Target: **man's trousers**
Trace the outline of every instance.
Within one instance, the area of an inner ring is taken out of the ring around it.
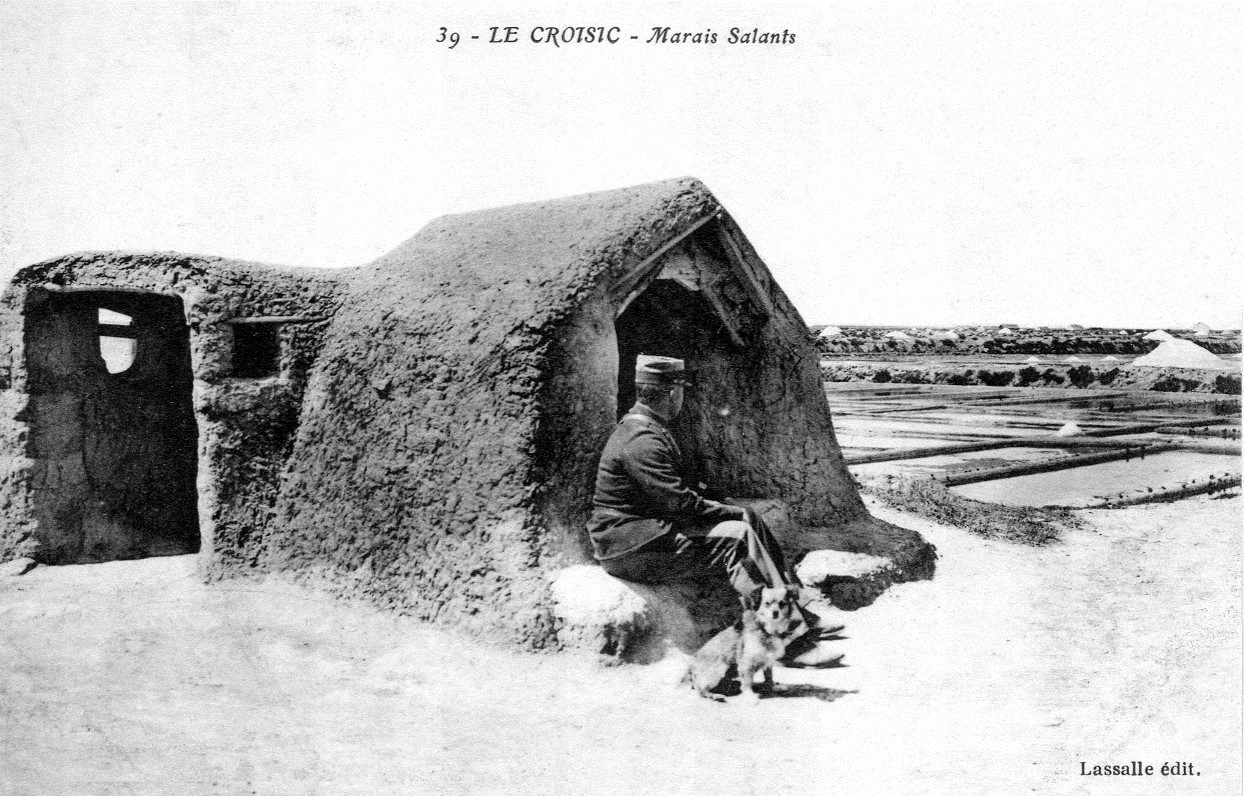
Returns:
[[[726,579],[742,597],[751,597],[758,589],[798,583],[788,568],[777,541],[762,521],[749,511],[752,522],[729,521],[708,525],[679,527],[621,556],[599,562],[606,572],[621,579],[648,584],[690,579]]]

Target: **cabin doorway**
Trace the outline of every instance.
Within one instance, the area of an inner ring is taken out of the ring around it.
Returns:
[[[29,401],[25,416],[29,429],[28,456],[35,461],[33,485],[40,559],[48,563],[83,563],[198,552],[200,544],[197,505],[197,429],[193,406],[189,335],[180,298],[150,293],[96,290],[60,291],[34,289],[27,298],[24,335]]]
[[[715,469],[707,460],[713,455],[722,418],[717,400],[728,389],[735,352],[713,308],[700,292],[687,289],[673,280],[656,279],[614,320],[618,351],[617,406],[619,417],[627,412],[635,402],[634,373],[639,353],[679,358],[686,361],[688,383],[682,412],[671,424],[671,430],[682,448],[685,468],[689,474],[709,475],[705,470]]]
[[[637,355],[644,354],[679,358],[694,363],[700,327],[711,318],[693,293],[669,281],[657,280],[633,301],[615,322],[618,352],[618,417],[627,412],[635,400],[634,377]]]

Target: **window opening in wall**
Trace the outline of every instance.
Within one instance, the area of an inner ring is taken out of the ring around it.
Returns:
[[[137,341],[133,327],[133,320],[131,316],[99,307],[97,317],[99,327],[98,348],[108,373],[115,374],[127,371],[134,363],[137,351]]]
[[[237,378],[264,378],[278,375],[280,355],[279,325],[271,323],[239,323],[233,325],[232,375]]]
[[[133,317],[104,308],[98,309],[98,322],[102,325],[110,325],[131,326]]]

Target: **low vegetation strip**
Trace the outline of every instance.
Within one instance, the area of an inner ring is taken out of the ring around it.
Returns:
[[[1163,339],[1151,339],[1145,329],[1027,329],[984,327],[934,330],[909,328],[901,330],[890,327],[862,327],[842,326],[831,328],[828,336],[824,335],[825,327],[812,327],[818,347],[826,354],[864,356],[903,353],[962,356],[985,355],[1019,355],[1054,356],[1075,354],[1136,356],[1150,353],[1159,347]],[[1176,335],[1168,335],[1166,339],[1188,340],[1215,354],[1240,353],[1241,337],[1237,329],[1202,335],[1190,329]]]
[[[1190,368],[1117,367],[1098,364],[1056,364],[1015,368],[945,367],[944,363],[904,363],[900,366],[891,361],[840,364],[831,359],[823,359],[821,365],[823,378],[829,382],[858,382],[918,384],[942,384],[956,386],[1100,388],[1123,388],[1164,392],[1191,392],[1241,395],[1241,378],[1239,374]]]
[[[935,480],[925,477],[906,478],[887,476],[862,482],[862,490],[898,509],[915,513],[943,524],[956,526],[982,537],[1038,546],[1058,541],[1064,530],[1080,527],[1081,521],[1071,510],[1057,507],[1014,507],[976,501],[957,495]]]

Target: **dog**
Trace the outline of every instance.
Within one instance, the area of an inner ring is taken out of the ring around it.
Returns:
[[[774,685],[772,668],[785,652],[787,642],[802,620],[798,610],[795,591],[786,587],[765,588],[745,604],[741,620],[721,631],[701,647],[693,659],[686,679],[702,697],[724,702],[724,697],[711,692],[733,676],[738,677],[743,702],[755,702],[759,698],[752,685],[756,672],[763,672],[765,693],[771,691]]]

